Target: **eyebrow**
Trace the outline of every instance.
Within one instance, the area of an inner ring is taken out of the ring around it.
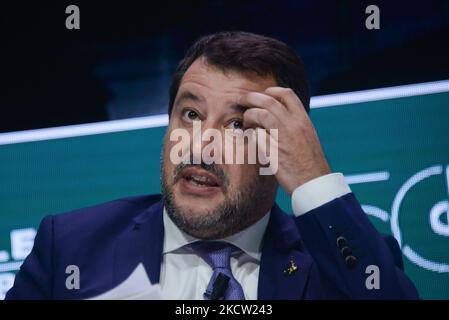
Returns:
[[[183,91],[176,100],[175,102],[175,106],[180,104],[186,101],[200,102],[204,102],[206,100],[205,99],[196,95],[189,91]],[[237,113],[244,113],[244,111],[248,109],[239,104],[232,104],[228,106],[231,110]]]
[[[187,100],[190,100],[194,102],[203,102],[204,100],[204,98],[199,97],[193,94],[192,92],[188,91],[184,91],[184,92],[180,94],[180,95],[176,100],[175,106]]]
[[[239,104],[233,104],[228,107],[231,109],[235,112],[240,113],[244,113],[245,109],[246,110],[248,109]]]

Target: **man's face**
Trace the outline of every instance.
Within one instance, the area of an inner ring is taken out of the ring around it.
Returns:
[[[248,144],[246,138],[244,148],[245,164],[229,164],[224,162],[224,153],[230,150],[222,150],[223,160],[221,164],[206,164],[202,161],[198,164],[174,164],[170,158],[171,149],[180,141],[171,141],[170,135],[174,129],[185,129],[190,135],[190,145],[185,146],[192,151],[196,140],[193,132],[194,122],[201,123],[201,132],[211,129],[218,129],[225,138],[225,129],[243,129],[243,113],[245,109],[237,104],[241,95],[251,91],[263,92],[266,88],[277,85],[272,77],[251,76],[231,71],[224,72],[204,62],[204,58],[199,58],[191,65],[182,78],[173,107],[167,132],[165,137],[161,172],[162,188],[166,209],[173,221],[184,231],[198,238],[211,239],[222,238],[240,231],[260,219],[273,205],[277,185],[274,177],[259,175],[259,164],[248,164]],[[198,147],[202,150],[211,142],[203,140]]]

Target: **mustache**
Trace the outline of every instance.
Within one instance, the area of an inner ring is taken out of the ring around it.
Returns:
[[[182,177],[182,172],[186,169],[192,167],[199,167],[215,175],[219,180],[225,191],[226,191],[229,185],[229,181],[223,169],[215,164],[207,164],[203,162],[199,164],[191,164],[181,163],[176,166],[174,170],[173,179],[173,185],[177,183]]]

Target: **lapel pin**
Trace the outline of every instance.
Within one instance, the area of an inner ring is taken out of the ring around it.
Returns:
[[[284,271],[285,274],[291,275],[292,273],[297,271],[298,269],[298,268],[294,260],[293,256],[292,255],[290,262],[290,266],[286,269]]]

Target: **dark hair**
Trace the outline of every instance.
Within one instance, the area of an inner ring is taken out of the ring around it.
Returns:
[[[188,50],[185,56],[181,61],[178,66],[173,77],[169,93],[169,116],[171,113],[181,80],[185,73],[192,63],[200,57],[204,57],[208,63],[223,70],[230,70],[242,72],[250,72],[255,73],[261,76],[274,76],[278,86],[291,88],[295,92],[302,102],[308,113],[310,100],[308,83],[303,64],[298,55],[288,46],[284,43],[273,38],[246,32],[221,32],[202,37],[193,44]]]

